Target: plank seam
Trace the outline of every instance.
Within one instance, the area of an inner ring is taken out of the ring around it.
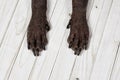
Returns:
[[[11,16],[10,21],[9,21],[6,29],[4,34],[3,35],[3,39],[1,41],[0,46],[0,48],[2,44],[6,35],[6,33],[8,30],[9,26],[11,22],[16,10],[19,2],[21,0],[18,0],[15,6],[15,9],[14,9],[12,14],[14,14],[12,15]]]
[[[110,75],[109,80],[111,80],[112,74],[115,66],[116,60],[117,62],[117,58],[119,51],[120,45],[120,41],[118,45],[118,46],[115,57],[112,67],[112,69]]]
[[[20,46],[18,50],[16,55],[15,56],[14,62],[13,62],[11,66],[10,71],[7,77],[7,80],[9,80],[12,70],[13,69],[17,58],[20,50],[22,47],[21,47],[24,40],[25,36],[26,33],[25,33]],[[5,78],[6,78],[6,77],[5,76]]]
[[[99,47],[100,47],[101,42],[103,38],[103,35],[106,27],[104,27],[104,29],[101,36],[102,36],[99,43],[99,46],[98,45],[97,54],[99,50]],[[109,17],[111,9],[112,7],[113,0],[112,0],[110,8],[109,8],[107,19]],[[94,69],[94,63],[90,73],[90,79],[93,72],[93,69]],[[105,26],[106,26],[107,23],[107,20],[106,20],[106,23]],[[94,62],[95,63],[95,62]]]
[[[48,79],[49,80],[50,80],[50,78],[52,74],[53,70],[55,66],[55,64],[57,60],[57,58],[59,54],[61,47],[60,47],[59,47],[56,58],[55,57],[55,61],[51,70],[50,75]],[[64,38],[64,37],[63,37],[61,42],[60,46],[62,45]],[[62,36],[65,36],[65,32],[66,32],[65,30],[64,35]]]
[[[73,65],[69,78],[69,80],[71,79],[73,70],[74,70],[75,64],[77,60],[77,56],[76,55]]]

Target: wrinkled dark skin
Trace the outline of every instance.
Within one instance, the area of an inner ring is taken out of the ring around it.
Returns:
[[[69,48],[73,48],[71,49],[75,51],[74,55],[75,54],[76,55],[80,55],[80,52],[84,49],[86,50],[88,46],[89,36],[89,29],[87,24],[86,15],[86,9],[88,1],[89,0],[73,0],[72,5],[73,5],[72,8],[73,6],[73,11],[70,22],[69,23],[67,28],[71,27],[70,28],[70,34],[67,41],[68,41],[69,45]]]
[[[40,55],[39,52],[40,52],[46,49],[47,48],[45,48],[48,42],[46,35],[50,28],[48,23],[47,20],[46,16],[47,4],[47,0],[32,0],[32,16],[28,29],[27,35],[28,49],[31,49],[33,51],[34,55],[34,56],[38,56]],[[67,27],[67,28],[70,27],[70,34],[67,41],[68,41],[69,45],[69,49],[70,48],[75,51],[75,55],[79,55],[81,51],[81,50],[86,49],[87,49],[89,37],[89,30],[86,19],[86,8],[88,0],[75,0],[71,1],[73,2],[73,11],[70,22],[69,23]]]

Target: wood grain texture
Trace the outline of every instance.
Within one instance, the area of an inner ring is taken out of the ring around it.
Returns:
[[[47,36],[48,36],[49,43],[47,47],[47,51],[43,51],[40,57],[35,58],[32,53],[32,52],[27,49],[26,32],[31,16],[31,0],[0,0],[0,35],[1,33],[0,40],[0,80],[77,80],[75,79],[84,80],[120,80],[120,64],[119,66],[120,60],[120,26],[120,1],[118,0],[89,0],[88,6],[87,17],[88,22],[91,32],[91,38],[89,46],[89,48],[87,51],[83,51],[81,55],[77,57],[73,53],[73,51],[68,48],[67,38],[69,34],[69,29],[66,29],[68,23],[70,18],[70,14],[72,13],[72,0],[48,0],[48,3],[47,18],[51,27],[51,31],[49,32]]]

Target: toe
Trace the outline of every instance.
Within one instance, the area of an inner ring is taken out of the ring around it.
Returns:
[[[43,35],[42,38],[42,43],[44,46],[48,44],[48,41],[46,35]]]
[[[76,50],[74,54],[78,56],[80,55],[81,49],[78,49],[77,52]]]
[[[88,45],[89,39],[88,35],[85,35],[85,43],[84,41],[85,50],[89,49],[88,48]]]
[[[72,43],[74,40],[75,35],[71,33],[70,34],[67,40],[67,41],[69,44],[73,44]]]
[[[31,46],[29,41],[27,42],[28,44],[27,45],[28,49],[31,49]]]
[[[73,49],[74,42],[75,38],[74,37],[76,36],[72,35],[71,35],[68,40],[69,45],[70,46],[68,47]]]
[[[32,49],[34,56],[39,56],[40,54],[39,55],[40,49],[41,48],[34,48]]]
[[[48,41],[45,34],[44,36],[43,34],[42,39],[42,49],[45,50],[47,49],[45,47],[48,43]]]
[[[73,50],[76,51],[77,51],[79,47],[78,43],[79,45],[79,40],[80,39],[76,38],[73,43],[74,43],[72,47]]]
[[[36,42],[36,49],[40,51],[41,51],[41,48],[42,40],[40,35],[38,35]]]
[[[35,47],[35,40],[30,40],[30,49],[36,48]]]
[[[73,43],[72,40],[69,44],[69,48],[72,48]]]

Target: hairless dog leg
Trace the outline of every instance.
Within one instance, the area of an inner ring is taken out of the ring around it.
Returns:
[[[39,56],[39,52],[42,52],[40,51],[45,50],[45,47],[48,42],[47,37],[46,39],[46,34],[49,29],[49,27],[46,17],[47,4],[47,0],[32,0],[32,15],[30,23],[28,27],[27,34],[28,49],[31,49],[33,51],[34,55],[35,56]]]
[[[69,48],[71,48],[75,51],[75,55],[79,55],[81,51],[81,50],[86,49],[87,49],[88,45],[89,35],[89,29],[87,24],[86,15],[86,9],[88,1],[89,0],[72,0],[73,11],[70,22],[69,21],[68,27],[70,24],[70,34],[68,38]]]

